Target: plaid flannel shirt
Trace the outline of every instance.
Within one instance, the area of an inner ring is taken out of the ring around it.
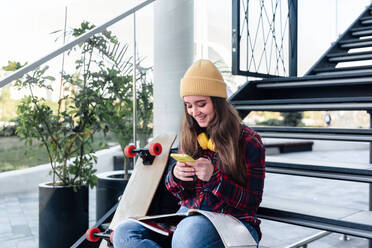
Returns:
[[[241,135],[245,140],[243,149],[246,168],[245,172],[247,176],[246,184],[242,187],[236,183],[228,176],[223,172],[222,168],[218,169],[216,163],[218,159],[217,154],[209,150],[204,151],[203,157],[209,158],[214,166],[214,170],[211,178],[208,182],[204,182],[199,179],[191,183],[179,180],[173,176],[173,168],[177,162],[173,163],[166,177],[166,186],[168,190],[180,200],[179,204],[192,209],[199,209],[222,213],[229,214],[249,223],[257,230],[260,240],[261,238],[261,232],[259,226],[260,220],[255,216],[262,198],[265,174],[265,150],[260,137],[256,132],[244,125],[242,125]]]

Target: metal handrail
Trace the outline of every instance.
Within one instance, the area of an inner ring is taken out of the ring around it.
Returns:
[[[116,17],[99,26],[84,34],[83,34],[72,41],[64,45],[45,56],[26,66],[19,69],[13,73],[1,80],[0,81],[0,88],[21,77],[25,74],[35,69],[39,66],[48,61],[77,45],[85,41],[94,35],[103,31],[108,27],[123,19],[155,1],[156,0],[147,0]]]
[[[317,241],[317,240],[322,238],[332,233],[327,231],[322,231],[315,234],[305,238],[299,241],[285,247],[286,248],[307,248],[307,245],[312,242]]]

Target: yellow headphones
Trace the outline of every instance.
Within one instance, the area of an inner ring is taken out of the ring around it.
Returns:
[[[201,132],[197,137],[198,142],[202,149],[205,150],[209,149],[210,150],[214,152],[215,152],[215,146],[211,139],[210,140],[204,132]]]

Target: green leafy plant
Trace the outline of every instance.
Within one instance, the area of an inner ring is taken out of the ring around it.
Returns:
[[[133,68],[132,57],[125,57],[128,48],[127,44],[122,44],[118,41],[117,37],[111,34],[111,32],[105,31],[101,36],[89,41],[87,45],[90,45],[97,50],[96,57],[91,57],[94,63],[100,69],[91,73],[92,78],[97,85],[105,85],[103,92],[104,101],[98,106],[96,112],[102,122],[105,126],[105,131],[110,131],[116,139],[123,149],[132,139],[133,115],[133,80],[132,76]],[[145,142],[150,136],[152,132],[152,126],[151,126],[153,114],[153,105],[152,101],[153,89],[152,81],[149,76],[153,68],[145,68],[141,66],[142,59],[138,59],[136,66],[137,70],[136,87],[136,96],[138,132],[142,142]],[[83,22],[79,28],[73,30],[72,35],[78,36],[95,27],[87,22]]]
[[[272,118],[261,122],[258,122],[257,125],[273,126],[281,126],[283,125],[283,121],[281,120],[276,119]]]
[[[300,125],[303,117],[303,112],[284,112],[280,114],[284,117],[283,124],[286,126],[291,126],[295,127]]]
[[[4,121],[6,122],[11,121],[11,120],[16,118],[16,106],[18,103],[18,101],[12,98],[11,95],[10,85],[9,85],[2,87],[0,90],[0,121]],[[20,62],[12,61],[8,61],[7,65],[2,67],[2,70],[7,71],[14,71],[28,64],[27,63],[27,62],[22,65]],[[6,132],[4,133],[8,133],[10,132]]]
[[[0,137],[4,136],[5,137],[15,136],[16,134],[16,125],[12,123],[13,124],[9,124],[3,127],[0,127]]]
[[[92,144],[95,136],[98,132],[106,133],[110,132],[115,136],[122,147],[132,139],[132,78],[131,74],[133,66],[130,62],[132,58],[125,58],[128,46],[120,44],[115,36],[108,32],[103,32],[92,37],[85,42],[73,48],[69,53],[76,53],[78,57],[75,62],[75,70],[71,73],[63,72],[62,88],[66,94],[59,99],[57,109],[53,110],[47,103],[45,99],[36,95],[35,91],[41,88],[52,90],[53,77],[46,75],[49,66],[37,69],[16,82],[17,87],[29,89],[30,95],[23,99],[17,110],[18,116],[17,133],[27,144],[32,145],[35,139],[41,142],[42,146],[47,150],[52,170],[53,184],[78,186],[83,185],[94,186],[97,180],[95,174],[96,170],[93,166],[97,159],[93,154]],[[139,107],[139,122],[145,135],[150,135],[152,130],[150,123],[152,119],[152,82],[146,78],[148,69],[139,74],[137,79],[140,83],[137,88],[137,103]],[[95,27],[87,22],[83,22],[79,27],[72,30],[71,35],[78,36]]]
[[[17,86],[23,88],[27,87],[30,92],[30,96],[25,97],[18,106],[17,110],[18,118],[17,135],[29,145],[33,145],[33,140],[38,140],[43,147],[47,150],[53,177],[53,185],[69,185],[74,186],[87,185],[93,187],[96,183],[96,178],[94,174],[97,171],[92,167],[97,158],[92,154],[93,150],[91,146],[93,139],[93,134],[101,130],[101,126],[94,113],[94,108],[91,104],[99,100],[96,95],[90,93],[87,89],[89,85],[85,84],[80,85],[77,89],[72,91],[70,96],[60,99],[58,105],[58,111],[53,111],[44,98],[35,95],[35,90],[42,88],[51,89],[50,83],[55,79],[50,76],[45,76],[45,73],[48,68],[46,65],[44,68],[35,70],[31,75],[26,75],[25,79],[17,81]],[[80,81],[76,79],[74,83],[77,87]],[[62,110],[62,104],[66,103],[66,109]]]

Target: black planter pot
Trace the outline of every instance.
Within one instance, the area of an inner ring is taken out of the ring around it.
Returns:
[[[127,167],[129,170],[133,170],[133,159],[129,158],[124,157],[126,156],[120,155],[118,156],[113,156],[113,166],[114,166],[113,170],[117,171],[118,170],[123,170],[124,168],[124,160],[127,165]]]
[[[70,247],[79,237],[85,233],[88,228],[88,209],[89,199],[88,188],[85,186],[81,187],[76,193],[71,186],[51,186],[50,183],[43,183],[39,185],[39,248],[59,248]]]
[[[97,221],[109,210],[118,202],[118,199],[123,193],[128,181],[124,179],[124,170],[117,170],[115,171],[110,171],[102,173],[97,174],[98,182],[97,180],[96,195],[96,219]],[[131,176],[131,170],[128,175]]]

